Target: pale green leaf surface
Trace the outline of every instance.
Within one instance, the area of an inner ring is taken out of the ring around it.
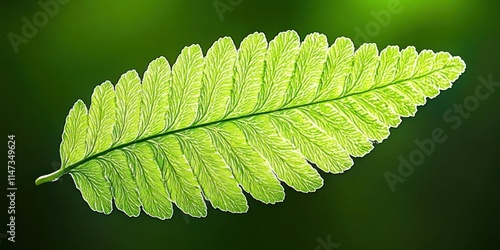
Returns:
[[[234,69],[234,85],[231,92],[230,101],[226,112],[227,118],[238,117],[238,116],[250,114],[257,104],[264,71],[264,59],[267,49],[267,42],[263,33],[255,33],[248,36],[242,41],[237,54],[237,60]]]
[[[284,138],[278,135],[276,130],[273,126],[268,115],[262,115],[243,120],[238,120],[237,124],[245,134],[249,144],[259,152],[270,164],[277,177],[291,187],[298,191],[305,192],[312,192],[319,188],[323,185],[323,181],[317,171],[304,161],[304,157]]]
[[[157,134],[165,128],[165,118],[164,111],[168,103],[168,94],[170,91],[171,77],[170,70],[170,66],[168,62],[163,56],[151,62],[146,70],[142,84],[141,107],[141,114],[139,134],[139,138],[142,138]]]
[[[391,108],[388,105],[376,92],[365,92],[352,98],[359,102],[361,106],[366,107],[364,108],[369,112],[380,122],[386,126],[393,127],[397,127],[401,121],[400,116]]]
[[[411,78],[414,74],[415,69],[418,56],[418,54],[415,47],[411,46],[409,46],[401,51],[399,63],[395,79],[393,80],[396,82],[406,80]]]
[[[315,123],[325,131],[329,135],[342,146],[343,149],[352,156],[359,157],[363,156],[374,148],[373,146],[369,141],[367,137],[363,134],[355,124],[344,115],[341,114],[342,112],[332,105],[328,103],[322,103],[302,108],[304,114],[308,115],[309,119]]]
[[[122,150],[117,150],[111,152],[105,156],[101,156],[98,160],[103,168],[105,177],[110,184],[116,207],[125,213],[129,216],[137,216],[140,214],[141,202],[135,181],[125,155]]]
[[[232,77],[234,64],[236,57],[236,49],[231,38],[225,37],[216,41],[208,51],[204,60],[205,62],[205,68],[202,80],[201,90],[197,116],[194,124],[207,123],[220,120],[226,111],[226,107],[230,97],[230,93],[232,89],[233,79]]]
[[[206,199],[211,202],[212,206],[219,209],[236,213],[246,212],[248,208],[245,197],[231,172],[230,168],[212,145],[210,137],[205,129],[195,129],[197,130],[185,131],[178,134],[178,139],[189,163],[197,179],[200,184]]]
[[[201,88],[204,61],[201,49],[198,45],[193,45],[183,49],[172,69],[172,86],[170,94],[168,98],[169,104],[166,113],[166,123],[165,130],[169,131],[185,127],[191,125],[196,117]]]
[[[374,81],[373,88],[384,86],[392,82],[396,76],[397,66],[400,57],[399,46],[387,46],[380,54],[380,59]]]
[[[346,152],[335,140],[316,124],[312,122],[297,109],[285,110],[272,115],[271,116],[271,121],[280,134],[290,142],[303,155],[310,161],[316,165],[325,172],[341,172],[345,169],[350,167],[353,162]]]
[[[326,58],[326,52],[328,48],[328,45],[326,36],[314,32],[313,34],[307,35],[301,46],[295,65],[295,69],[291,78],[287,91],[284,107],[291,107],[306,103],[310,103],[315,96],[323,68]]]
[[[71,165],[83,159],[84,155],[85,157],[86,147],[85,141],[87,134],[87,127],[88,117],[87,108],[82,100],[78,100],[70,111],[66,119],[64,130],[62,137],[62,141],[60,146],[61,164],[61,168]]]
[[[74,181],[76,186],[80,191],[84,200],[88,203],[91,209],[97,212],[108,214],[112,211],[112,196],[110,184],[105,179],[102,168],[97,160],[91,160],[73,169],[70,173]]]
[[[154,139],[151,144],[155,152],[156,160],[161,171],[164,183],[166,185],[169,192],[171,201],[175,203],[183,212],[195,217],[206,217],[206,207],[200,186],[187,160],[184,156],[179,143],[175,137],[171,135]]]
[[[113,132],[113,144],[122,144],[133,140],[139,135],[139,127],[141,119],[141,92],[142,88],[140,83],[141,81],[136,71],[131,70],[121,76],[115,88],[116,90],[116,123]]]
[[[300,39],[298,35],[295,31],[288,31],[278,34],[269,44],[269,48],[265,57],[265,66],[264,75],[258,100],[257,105],[254,112],[263,112],[277,109],[283,106],[291,77],[294,70],[295,62],[299,51],[300,43]]]
[[[242,188],[249,193],[256,199],[266,203],[273,203],[283,201],[284,197],[284,191],[278,180],[274,175],[268,162],[246,142],[245,136],[241,130],[232,122],[218,124],[215,126],[210,126],[208,130],[210,136],[219,153],[230,167],[237,182],[241,184]]]
[[[244,191],[260,202],[272,204],[283,201],[285,197],[283,183],[300,192],[313,192],[324,184],[318,170],[329,173],[342,173],[353,166],[353,157],[362,157],[374,148],[374,142],[380,143],[389,136],[390,128],[399,126],[403,117],[414,116],[418,107],[452,85],[465,69],[465,64],[461,59],[446,52],[418,51],[412,46],[400,51],[398,46],[389,46],[380,52],[375,44],[363,44],[356,51],[351,39],[340,37],[329,48],[326,36],[316,33],[307,35],[302,42],[295,31],[286,31],[279,34],[268,43],[263,33],[254,33],[245,38],[237,49],[231,38],[225,37],[216,41],[204,56],[200,47],[195,45],[184,48],[171,68],[167,60],[161,56],[150,63],[142,79],[132,70],[122,75],[115,87],[108,81],[96,87],[92,95],[89,108],[81,101],[77,101],[67,116],[60,148],[62,169],[38,179],[37,184],[52,181],[67,173],[72,176],[84,199],[93,210],[107,214],[111,212],[113,204],[129,216],[138,216],[141,210],[154,218],[167,219],[173,215],[173,203],[183,212],[195,217],[205,217],[207,213],[207,200],[214,208],[235,213],[243,213],[249,209]]]
[[[354,57],[354,45],[350,39],[343,37],[341,37],[336,39],[333,45],[328,50],[327,57],[317,91],[315,99],[316,101],[331,100],[340,96],[346,87],[345,81],[351,70]]]
[[[374,83],[374,78],[378,63],[378,52],[377,48],[375,44],[364,44],[355,52],[353,60],[353,65],[350,74],[346,79],[344,91],[342,96],[348,95],[354,93],[359,93],[371,89]]]
[[[378,120],[363,107],[355,97],[351,96],[346,98],[340,99],[336,102],[331,102],[330,104],[338,109],[348,119],[352,121],[355,126],[371,140],[381,141],[387,137],[389,133],[389,129],[386,127]]]
[[[131,168],[132,175],[135,181],[142,205],[143,211],[149,215],[161,219],[171,218],[173,212],[171,203],[165,186],[161,177],[161,173],[154,159],[153,150],[145,143],[138,143],[122,149]]]
[[[86,157],[108,149],[112,143],[112,133],[115,121],[116,121],[115,114],[115,92],[112,84],[108,80],[106,82],[96,87],[92,96],[92,104],[89,109],[88,126],[88,131],[86,139]]]

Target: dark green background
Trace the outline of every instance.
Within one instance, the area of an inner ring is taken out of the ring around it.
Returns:
[[[220,36],[231,36],[237,44],[249,33],[261,30],[270,39],[282,30],[295,29],[302,37],[311,32],[320,32],[327,35],[331,44],[339,36],[356,37],[356,27],[363,30],[377,19],[369,13],[388,10],[388,0],[354,1],[256,1],[244,0],[220,19],[211,1],[122,1],[72,0],[60,8],[27,44],[21,44],[16,54],[7,37],[9,31],[21,35],[23,15],[30,19],[42,9],[35,1],[1,1],[1,58],[2,144],[6,144],[8,134],[15,134],[17,146],[17,242],[14,246],[3,237],[0,249],[32,245],[42,249],[129,249],[142,247],[169,249],[315,249],[320,246],[318,238],[327,241],[328,236],[343,249],[482,249],[498,247],[500,217],[499,186],[499,109],[500,91],[493,93],[455,130],[442,117],[446,111],[473,94],[481,76],[500,81],[499,63],[500,11],[499,4],[492,1],[420,1],[400,0],[401,12],[393,15],[387,25],[359,42],[376,42],[380,50],[387,45],[416,46],[417,50],[430,49],[461,56],[467,64],[467,71],[456,81],[455,86],[420,108],[415,118],[405,118],[398,129],[391,129],[391,136],[365,157],[356,159],[352,169],[341,175],[324,175],[325,186],[313,194],[301,194],[287,188],[286,201],[276,205],[264,205],[249,198],[250,211],[245,214],[237,215],[209,209],[208,218],[186,220],[178,209],[171,220],[162,221],[143,215],[132,219],[117,210],[107,216],[90,211],[68,175],[57,182],[35,187],[34,178],[54,170],[51,164],[59,160],[58,151],[64,119],[75,100],[81,98],[88,104],[93,87],[108,79],[115,83],[121,74],[135,68],[142,74],[150,61],[162,54],[172,63],[184,46],[197,42],[205,50]],[[383,175],[387,170],[396,174],[400,155],[406,158],[416,147],[413,140],[429,138],[434,128],[442,128],[448,137],[404,182],[396,184],[396,191],[392,193]],[[6,201],[0,209],[1,224],[7,224]],[[2,167],[1,178],[5,181],[6,167]]]

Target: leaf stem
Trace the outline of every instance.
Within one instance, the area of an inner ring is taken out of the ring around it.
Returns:
[[[67,172],[62,169],[60,169],[50,174],[49,174],[41,176],[40,177],[36,179],[35,183],[37,186],[47,182],[52,182],[56,181]]]

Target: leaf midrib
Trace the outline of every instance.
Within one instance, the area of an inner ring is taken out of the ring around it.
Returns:
[[[286,110],[299,108],[322,103],[329,102],[352,96],[359,95],[372,91],[394,85],[399,83],[422,78],[447,68],[454,67],[451,65],[447,65],[437,69],[429,72],[420,76],[416,77],[412,77],[405,79],[399,80],[391,83],[366,90],[359,92],[353,93],[332,99],[325,100],[313,102],[305,104],[282,108],[274,110],[267,111],[254,113],[242,116],[229,118],[217,121],[210,122],[196,125],[184,128],[160,133],[126,143],[114,146],[108,149],[103,151],[87,157],[63,169],[61,175],[68,173],[73,169],[83,164],[106,154],[115,150],[121,149],[131,145],[151,140],[160,137],[181,132],[187,130],[199,128],[208,126],[213,125],[219,123],[226,122],[243,119],[250,117],[272,113],[281,111]]]

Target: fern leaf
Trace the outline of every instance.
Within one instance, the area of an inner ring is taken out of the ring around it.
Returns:
[[[206,200],[215,208],[235,213],[243,213],[249,210],[244,192],[267,205],[284,201],[285,194],[281,181],[299,192],[313,192],[324,184],[315,166],[325,173],[342,173],[353,165],[352,157],[362,157],[373,149],[373,142],[381,142],[389,136],[389,128],[399,126],[402,117],[414,116],[418,106],[448,88],[465,71],[465,63],[459,58],[448,53],[425,50],[419,53],[412,46],[401,50],[396,46],[388,46],[379,53],[376,44],[363,44],[356,50],[350,39],[341,36],[329,48],[326,36],[316,33],[307,35],[302,42],[295,31],[287,31],[279,34],[268,43],[263,33],[249,34],[237,49],[231,38],[225,37],[216,41],[204,56],[200,47],[195,45],[184,48],[172,67],[164,57],[151,61],[141,81],[136,71],[132,70],[122,75],[114,87],[108,80],[95,88],[89,108],[80,100],[76,102],[66,118],[60,149],[62,168],[51,174],[36,179],[36,185],[55,180],[65,174],[70,174],[85,200],[92,210],[107,214],[115,207],[129,216],[138,216],[142,210],[148,215],[161,219],[171,218],[174,204],[185,213],[195,217],[206,217],[207,211]]]

